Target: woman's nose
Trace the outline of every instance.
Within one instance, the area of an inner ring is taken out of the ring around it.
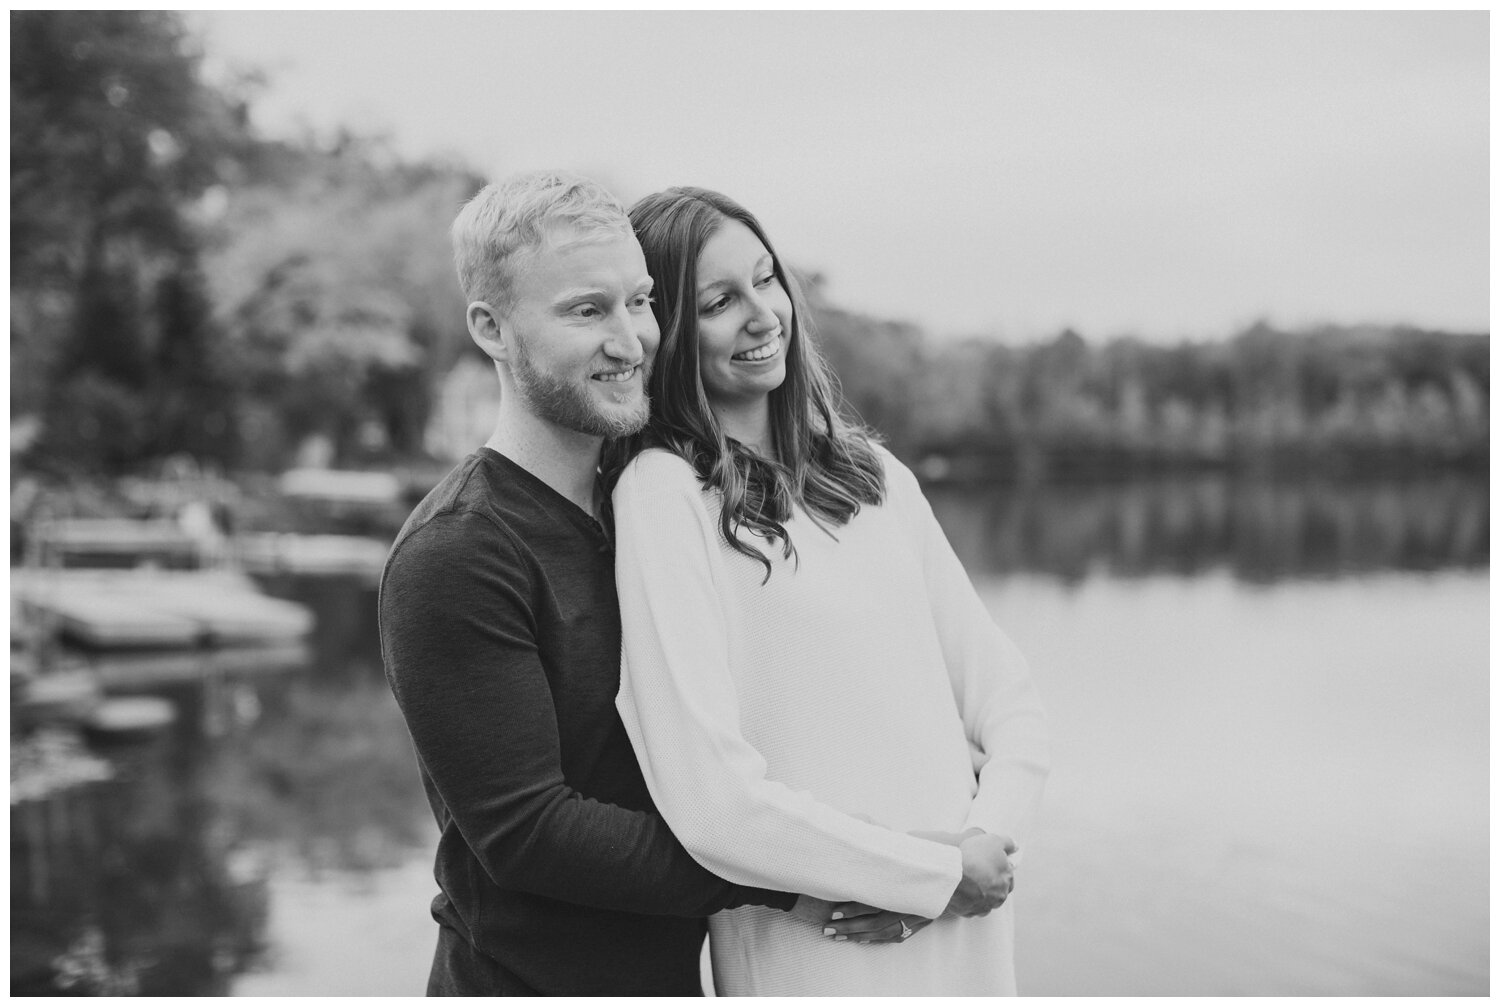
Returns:
[[[747,324],[750,330],[756,332],[768,332],[780,326],[780,320],[766,299],[756,296],[752,301],[753,313]]]

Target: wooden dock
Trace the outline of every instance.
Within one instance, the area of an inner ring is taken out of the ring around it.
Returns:
[[[287,673],[307,668],[313,658],[311,647],[305,641],[296,640],[195,651],[120,652],[96,655],[89,661],[88,668],[102,689],[109,691],[128,691],[217,678],[246,678]]]
[[[391,542],[383,539],[352,535],[326,534],[317,535],[264,533],[238,536],[234,543],[238,564],[247,572],[258,574],[288,574],[300,576],[352,576],[373,583],[377,582],[390,549]]]
[[[402,495],[402,484],[396,476],[388,472],[302,468],[287,470],[280,478],[280,491],[289,498],[301,498],[341,504],[380,506],[399,502]]]
[[[188,685],[202,686],[210,700],[223,697],[228,683],[303,672],[311,668],[314,654],[308,641],[300,640],[213,648],[56,653],[40,659],[25,652],[12,651],[10,701],[14,753],[16,736],[51,725],[81,728],[97,737],[108,735],[116,721],[109,719],[126,707],[111,704],[112,700]]]
[[[133,567],[147,562],[162,566],[182,568],[198,565],[200,543],[176,522],[165,520],[104,519],[61,519],[39,522],[30,532],[40,565],[74,567]]]
[[[52,628],[62,636],[89,647],[99,649],[181,648],[297,640],[313,629],[314,615],[305,605],[263,595],[245,574],[223,571],[11,569],[12,602],[26,620]]]

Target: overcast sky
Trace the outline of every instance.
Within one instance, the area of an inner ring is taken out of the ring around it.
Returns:
[[[1226,336],[1261,316],[1277,324],[1398,322],[1482,332],[1488,328],[1488,12],[1449,13],[628,13],[199,13],[187,17],[202,32],[211,75],[231,66],[263,68],[270,82],[255,105],[256,121],[269,134],[342,125],[390,135],[403,155],[457,157],[491,178],[535,167],[571,167],[604,181],[626,202],[669,184],[696,184],[725,191],[759,215],[784,258],[826,274],[832,299],[853,309],[917,322],[936,336],[990,332],[1008,340],[1049,336],[1068,325],[1095,339],[1131,332],[1156,339]]]

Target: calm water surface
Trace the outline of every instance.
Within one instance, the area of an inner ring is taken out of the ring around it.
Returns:
[[[1020,882],[1018,967],[1023,991],[1038,994],[1488,993],[1488,521],[1483,489],[1387,488],[1343,495],[1263,490],[1257,502],[1230,487],[1197,483],[1036,502],[983,493],[933,491],[934,506],[991,609],[1029,657],[1053,720],[1054,774]],[[122,755],[122,780],[12,812],[12,986],[63,955],[80,990],[251,995],[420,995],[436,930],[428,915],[433,826],[415,779],[408,742],[378,670],[372,593],[349,585],[270,584],[271,590],[310,601],[321,615],[313,666],[295,675],[227,685],[208,698],[181,697],[189,715],[171,744]]]
[[[1018,951],[1023,989],[1038,994],[1485,994],[1488,990],[1488,584],[1482,573],[1390,574],[1253,587],[1224,574],[1127,580],[1096,577],[1071,590],[1031,578],[983,581],[980,590],[1032,660],[1053,716],[1054,767],[1043,821],[1028,860]]]

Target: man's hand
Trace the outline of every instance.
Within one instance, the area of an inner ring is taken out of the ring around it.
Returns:
[[[831,917],[834,910],[834,903],[804,894],[800,894],[790,912],[797,918],[817,925],[821,928],[827,924]]]
[[[1008,856],[1018,848],[1009,838],[978,832],[965,836],[959,844],[963,868],[963,877],[950,899],[947,911],[963,917],[982,916],[1004,903],[1014,886],[1013,869]]]

